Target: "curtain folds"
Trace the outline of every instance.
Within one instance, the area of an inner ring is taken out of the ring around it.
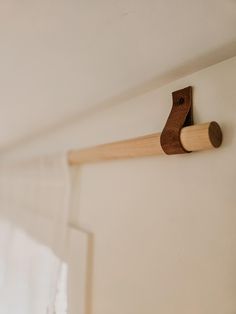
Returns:
[[[66,290],[66,269],[65,248],[68,220],[70,184],[67,160],[65,156],[52,156],[39,158],[28,162],[16,164],[3,164],[0,168],[0,314],[34,314],[53,313],[62,314],[66,313],[66,292],[61,290]]]

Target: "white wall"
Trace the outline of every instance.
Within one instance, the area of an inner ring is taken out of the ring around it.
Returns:
[[[217,150],[176,156],[164,156],[87,164],[73,169],[73,204],[71,222],[82,229],[89,231],[90,243],[89,265],[93,270],[86,285],[87,299],[87,314],[165,314],[236,314],[236,168],[235,164],[236,144],[235,134],[236,116],[236,57],[235,57],[167,85],[101,110],[85,115],[80,120],[25,144],[7,153],[3,158],[15,160],[27,158],[40,154],[51,153],[142,135],[152,132],[161,131],[171,108],[171,92],[189,85],[194,87],[194,115],[196,124],[213,120],[221,123],[224,139],[222,147]]]

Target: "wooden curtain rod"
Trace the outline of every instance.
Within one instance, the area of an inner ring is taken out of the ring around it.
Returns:
[[[79,150],[73,150],[68,153],[68,161],[70,165],[77,165],[82,163],[102,161],[105,160],[131,158],[158,155],[165,154],[160,143],[161,133],[156,133],[148,135],[122,141],[105,144]],[[216,122],[209,122],[207,123],[189,126],[182,128],[180,134],[180,139],[183,147],[188,151],[200,151],[220,147],[222,140],[222,135],[220,127]]]
[[[159,155],[165,153],[169,155],[174,154],[180,154],[208,149],[220,146],[222,141],[222,133],[219,125],[215,122],[210,122],[193,126],[192,99],[192,87],[190,86],[172,93],[173,103],[171,111],[164,128],[161,133],[156,133],[136,138],[93,147],[69,152],[68,159],[70,165],[76,165],[82,163],[99,161],[104,160],[139,157],[146,156]]]

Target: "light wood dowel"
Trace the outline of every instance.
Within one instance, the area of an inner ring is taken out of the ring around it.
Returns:
[[[160,138],[161,132],[148,135],[107,144],[105,144],[83,149],[70,151],[68,155],[68,161],[70,165],[75,165],[83,163],[105,160],[140,157],[164,154],[164,153],[160,144]],[[180,134],[181,142],[184,148],[189,151],[197,151],[209,149],[220,146],[222,141],[222,133],[219,126],[215,121],[207,123],[189,126],[182,129]]]

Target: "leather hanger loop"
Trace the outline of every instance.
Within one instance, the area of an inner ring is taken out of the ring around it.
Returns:
[[[182,127],[189,126],[193,124],[192,101],[192,87],[190,86],[183,89],[176,91],[172,93],[173,105],[170,113],[164,128],[161,134],[160,140],[162,148],[165,153],[169,155],[174,154],[181,154],[190,152],[185,149],[182,144],[180,138],[180,134]]]

